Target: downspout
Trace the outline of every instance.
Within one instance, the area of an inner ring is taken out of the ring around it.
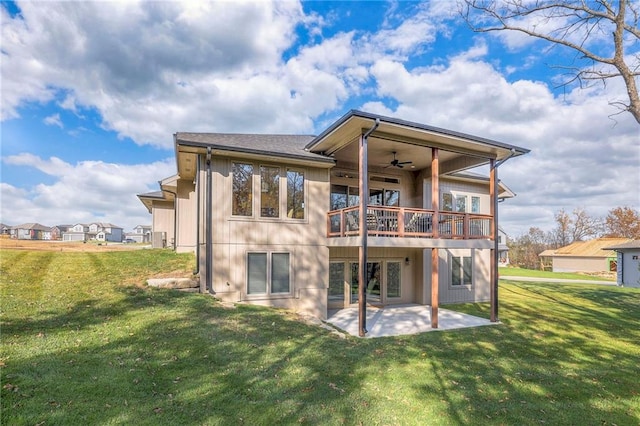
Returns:
[[[498,286],[499,280],[498,270],[499,258],[499,251],[498,237],[499,233],[498,228],[498,207],[499,191],[498,167],[516,154],[515,149],[511,149],[510,153],[503,159],[495,162],[493,168],[494,174],[493,191],[495,195],[493,201],[494,205],[493,230],[494,243],[493,256],[493,268],[492,273],[493,281],[492,283],[495,301],[493,305],[490,317],[492,322],[498,322],[499,318],[498,314],[499,310]]]
[[[201,200],[200,187],[200,162],[198,159],[196,167],[196,177],[194,181],[195,186],[196,200],[197,204],[196,211],[196,263],[193,275],[199,274],[200,270],[200,261],[199,263],[200,255],[200,240],[201,218],[201,205],[200,198]]]
[[[380,123],[379,118],[376,118],[375,125],[362,136],[359,152],[360,197],[359,216],[359,224],[361,239],[361,245],[359,249],[359,295],[358,299],[359,305],[359,336],[364,337],[367,332],[366,325],[366,302],[367,272],[367,239],[368,233],[366,216],[367,212],[369,194],[368,187],[368,150],[367,141],[369,136],[376,130]]]
[[[205,262],[205,283],[206,289],[210,294],[214,294],[212,282],[212,225],[211,221],[212,211],[212,198],[211,194],[212,186],[211,161],[211,147],[207,147],[206,166],[205,211],[206,211],[205,218],[205,228],[206,232],[205,239],[205,253],[206,257]]]

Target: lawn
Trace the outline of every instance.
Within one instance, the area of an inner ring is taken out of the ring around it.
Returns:
[[[550,279],[569,279],[595,281],[610,281],[615,282],[615,276],[604,276],[592,275],[583,273],[556,272],[535,270],[513,267],[501,267],[498,274],[502,277],[530,277]]]
[[[193,257],[160,250],[85,253],[1,250],[1,423],[15,425],[54,424],[218,425],[237,424],[349,424],[450,425],[454,424],[537,425],[543,424],[640,425],[640,290],[608,286],[501,282],[500,325],[400,337],[375,339],[341,338],[322,328],[304,323],[292,313],[247,305],[223,306],[210,296],[143,287],[144,278],[173,271],[185,273],[193,269]],[[487,304],[456,305],[455,309],[487,317]]]

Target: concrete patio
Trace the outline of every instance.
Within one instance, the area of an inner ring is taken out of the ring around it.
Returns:
[[[410,304],[412,305],[394,305],[380,308],[372,306],[367,306],[367,318],[366,323],[368,332],[365,337],[381,337],[416,334],[431,331],[448,330],[497,324],[485,319],[462,313],[440,308],[438,316],[439,328],[435,329],[431,328],[431,310],[429,306]],[[354,336],[358,336],[358,311],[357,307],[337,310],[330,310],[327,322],[336,327]]]

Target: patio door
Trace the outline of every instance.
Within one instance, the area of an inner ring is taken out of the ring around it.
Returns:
[[[398,300],[401,296],[402,262],[401,258],[391,260],[375,260],[367,263],[367,302],[374,303],[382,303],[393,302],[394,299]],[[343,308],[358,302],[359,294],[359,263],[354,261],[337,260],[330,262],[329,276],[328,305],[329,309]]]
[[[367,262],[367,271],[366,275],[367,283],[366,289],[367,297],[367,302],[381,302],[382,288],[382,276],[381,272],[382,266],[382,261]],[[351,303],[357,303],[359,295],[359,264],[353,261],[350,268],[351,272]]]

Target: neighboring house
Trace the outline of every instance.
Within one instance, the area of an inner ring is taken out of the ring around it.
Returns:
[[[328,310],[358,305],[362,313],[365,301],[378,305],[414,303],[431,306],[432,325],[437,327],[439,303],[491,301],[491,317],[497,321],[497,297],[498,229],[493,217],[499,199],[515,195],[497,180],[497,166],[509,158],[528,153],[527,149],[457,132],[352,110],[318,136],[235,134],[179,133],[174,135],[178,174],[160,182],[161,191],[137,195],[153,216],[153,233],[164,232],[177,251],[196,251],[201,289],[223,300],[259,304],[305,311],[325,319]],[[489,176],[470,175],[467,170],[489,164]]]
[[[503,229],[499,227],[498,230],[498,250],[499,266],[505,266],[509,265],[509,249],[507,245],[507,240],[508,238],[506,233]]]
[[[11,228],[12,227],[1,223],[0,223],[0,235],[10,235]]]
[[[538,255],[544,261],[550,258],[553,272],[615,272],[617,267],[617,258],[616,253],[612,250],[602,250],[607,247],[625,243],[631,240],[624,238],[602,238],[586,241],[579,241],[557,249],[546,250]]]
[[[51,240],[51,228],[37,223],[26,223],[24,224],[18,225],[11,228],[11,232],[12,238],[27,240]]]
[[[89,233],[95,233],[95,238],[97,241],[114,242],[122,242],[124,238],[123,228],[113,224],[101,222],[89,224]]]
[[[603,250],[612,250],[616,252],[617,264],[617,283],[619,286],[630,287],[640,287],[640,240],[633,240],[625,243],[617,244],[603,248]]]
[[[89,225],[80,223],[78,223],[68,228],[67,232],[63,232],[62,237],[63,241],[87,241],[95,238],[95,233],[89,233]]]
[[[123,228],[109,223],[95,222],[90,224],[86,224],[78,223],[69,228],[68,231],[63,233],[62,237],[63,241],[86,241],[93,240],[109,242],[123,242]]]
[[[62,240],[62,237],[64,233],[69,231],[69,229],[74,225],[56,225],[51,228],[51,239],[54,240]]]
[[[133,232],[125,234],[125,241],[129,240],[133,242],[142,243],[147,243],[151,242],[152,226],[142,225],[138,225],[133,228]]]

